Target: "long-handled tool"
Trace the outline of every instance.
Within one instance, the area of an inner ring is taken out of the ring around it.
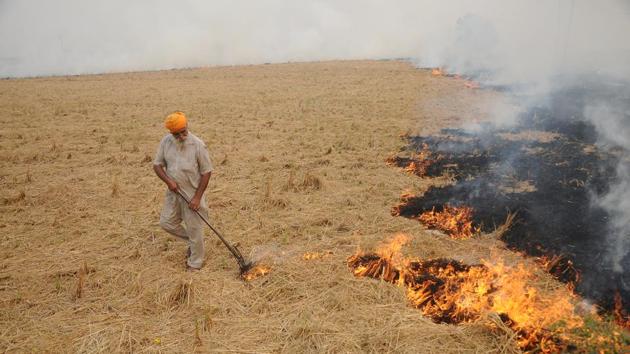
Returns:
[[[232,254],[236,260],[239,266],[241,276],[248,272],[253,266],[253,262],[249,262],[245,260],[245,259],[236,246],[227,242],[225,238],[198,212],[200,211],[194,210],[197,214],[205,223],[218,237],[228,249]],[[178,189],[177,192],[179,196],[183,198],[188,205],[190,203],[189,199]]]

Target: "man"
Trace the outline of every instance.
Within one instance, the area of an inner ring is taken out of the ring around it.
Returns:
[[[208,214],[207,206],[204,195],[213,169],[206,146],[203,141],[188,131],[187,117],[181,112],[174,112],[166,117],[165,126],[170,132],[160,142],[153,164],[153,168],[156,174],[168,187],[163,208],[160,217],[160,226],[166,231],[188,243],[187,262],[186,261],[188,271],[200,270],[204,259],[204,242],[203,238],[204,222],[196,212],[197,211],[206,218]],[[178,192],[183,194],[190,201],[188,205]],[[182,220],[186,227],[182,226]]]

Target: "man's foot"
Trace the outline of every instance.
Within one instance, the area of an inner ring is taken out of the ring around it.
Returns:
[[[191,249],[189,246],[187,249],[186,255],[186,259],[188,259],[191,255]]]
[[[188,266],[186,268],[187,272],[196,272],[200,271],[200,268],[197,268],[186,265]]]

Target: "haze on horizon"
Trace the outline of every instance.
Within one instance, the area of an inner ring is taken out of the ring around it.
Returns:
[[[625,37],[630,31],[630,5],[624,0],[606,0],[595,2],[584,0],[527,1],[507,0],[482,0],[473,2],[462,0],[431,1],[427,0],[402,0],[394,3],[380,0],[328,0],[298,1],[266,0],[253,2],[244,0],[217,1],[185,0],[174,2],[163,0],[129,2],[120,0],[100,1],[61,0],[57,1],[20,0],[0,0],[0,77],[21,77],[139,71],[192,67],[330,60],[407,58],[422,66],[445,66],[462,73],[493,71],[493,80],[503,83],[544,80],[559,72],[601,72],[630,79],[630,43]]]

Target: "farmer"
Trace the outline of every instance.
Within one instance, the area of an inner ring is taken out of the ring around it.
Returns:
[[[160,217],[160,226],[169,233],[188,243],[187,260],[187,270],[191,271],[200,270],[204,259],[203,221],[195,211],[197,211],[207,219],[208,210],[204,195],[207,186],[213,169],[206,146],[203,141],[188,131],[187,117],[181,112],[174,112],[166,117],[165,126],[170,132],[160,142],[153,164],[153,168],[156,174],[168,187],[163,208]],[[183,194],[191,203],[187,203],[177,192]],[[186,225],[182,227],[182,221]]]

